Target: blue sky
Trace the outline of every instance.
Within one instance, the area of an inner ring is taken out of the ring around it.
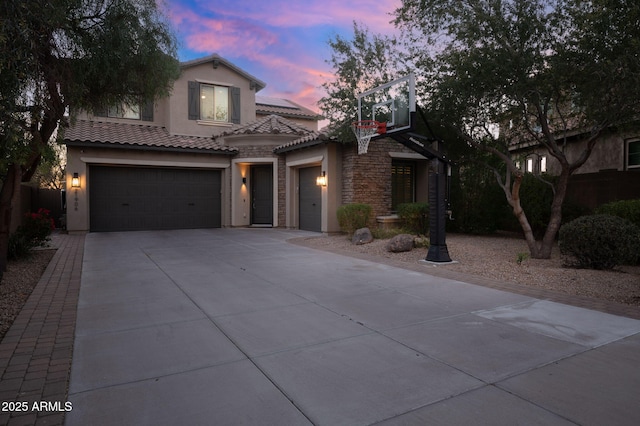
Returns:
[[[316,103],[323,95],[321,84],[332,78],[331,68],[325,61],[332,55],[327,42],[337,35],[351,39],[354,20],[367,27],[374,33],[388,34],[393,31],[390,13],[400,5],[401,0],[223,0],[166,0],[167,12],[178,37],[179,45],[179,60],[185,61],[216,53],[268,84],[259,95],[287,98],[319,112]]]

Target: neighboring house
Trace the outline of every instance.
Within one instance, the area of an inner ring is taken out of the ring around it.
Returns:
[[[426,201],[427,160],[390,140],[372,141],[368,155],[357,156],[354,146],[345,146],[318,132],[319,115],[289,100],[257,96],[266,84],[216,54],[181,64],[182,70],[170,96],[151,105],[129,108],[110,108],[95,115],[79,112],[64,135],[67,152],[67,228],[70,232],[258,226],[288,227],[328,233],[339,232],[336,209],[344,203],[365,202],[373,205],[375,216],[388,216],[399,202]],[[326,184],[320,187],[316,182],[320,175],[326,176]]]
[[[611,201],[640,198],[640,132],[625,133],[613,130],[602,132],[587,162],[570,176],[567,198],[572,202],[591,209]],[[520,146],[512,151],[519,157],[517,162],[524,171],[537,174],[542,173],[548,173],[552,175],[558,175],[561,169],[560,163],[544,149],[536,146]],[[569,160],[577,158],[583,151],[586,138],[583,133],[576,132],[567,137],[563,148]]]

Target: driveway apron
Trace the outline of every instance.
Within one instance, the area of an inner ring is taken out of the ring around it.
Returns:
[[[278,425],[463,424],[509,425],[514,424],[567,425],[640,424],[640,321],[464,283],[421,273],[289,244],[286,239],[320,234],[273,229],[215,229],[116,233],[93,233],[86,236],[69,396],[74,409],[66,414],[66,425],[202,425],[271,424]]]

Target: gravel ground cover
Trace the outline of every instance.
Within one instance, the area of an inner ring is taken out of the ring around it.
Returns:
[[[0,283],[0,341],[8,330],[40,279],[52,258],[55,253],[55,249],[49,249],[45,250],[34,250],[29,258],[19,260],[9,261],[7,270],[4,274]]]
[[[608,300],[640,307],[640,266],[622,266],[610,271],[604,271],[564,267],[565,262],[556,246],[550,260],[529,259],[527,244],[523,239],[500,236],[475,236],[456,234],[447,234],[447,246],[450,256],[456,263],[438,266],[438,267],[506,282],[543,288],[569,294]],[[324,249],[336,249],[384,257],[397,261],[415,264],[426,258],[427,248],[416,248],[409,252],[399,253],[391,253],[386,250],[387,239],[378,239],[369,244],[355,245],[344,235],[307,238],[306,245]]]

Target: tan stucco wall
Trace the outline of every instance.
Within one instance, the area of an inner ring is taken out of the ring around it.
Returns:
[[[239,87],[241,91],[241,123],[245,124],[256,120],[255,95],[255,90],[250,88],[250,81],[222,64],[215,70],[213,64],[209,62],[183,69],[181,75],[174,85],[172,94],[169,100],[170,104],[167,125],[169,132],[173,134],[200,136],[209,136],[218,134],[231,129],[231,123],[207,123],[188,119],[188,81],[196,81],[233,87]]]
[[[232,123],[214,123],[188,119],[188,81],[196,81],[233,87],[239,87],[241,91],[241,126],[256,120],[255,89],[251,89],[251,81],[221,63],[215,70],[211,62],[201,64],[182,69],[180,77],[175,81],[170,96],[159,100],[154,104],[154,121],[146,121],[104,117],[97,117],[82,111],[75,112],[78,119],[90,119],[100,121],[159,126],[166,127],[171,134],[178,135],[201,136],[209,137],[232,129]]]
[[[88,231],[90,227],[89,219],[90,215],[89,206],[91,177],[89,167],[95,165],[145,166],[154,167],[168,167],[214,169],[222,170],[222,187],[227,188],[230,184],[230,171],[231,160],[230,156],[187,153],[177,153],[161,151],[148,151],[115,149],[67,147],[67,228],[70,232],[79,231]],[[230,226],[229,212],[230,198],[228,191],[222,191],[222,207],[221,218],[222,226]],[[81,188],[77,189],[71,187],[73,173],[79,174]]]
[[[299,229],[299,169],[307,167],[320,166],[321,171],[326,171],[327,185],[321,188],[321,202],[322,206],[321,215],[321,233],[336,233],[340,231],[336,214],[337,209],[341,203],[342,195],[342,165],[340,145],[336,144],[324,144],[315,147],[289,153],[286,156],[286,227]]]
[[[596,173],[604,170],[611,170],[624,171],[626,167],[625,162],[626,141],[628,138],[637,137],[638,134],[605,133],[597,142],[589,158],[584,165],[574,172],[574,174]],[[575,161],[582,153],[585,147],[586,141],[571,141],[564,146],[564,151],[570,162]],[[548,153],[545,149],[538,148],[531,151],[534,154],[547,156],[547,172],[553,175],[559,175],[561,168],[560,163]],[[526,158],[530,153],[526,151],[520,152],[521,158]]]

